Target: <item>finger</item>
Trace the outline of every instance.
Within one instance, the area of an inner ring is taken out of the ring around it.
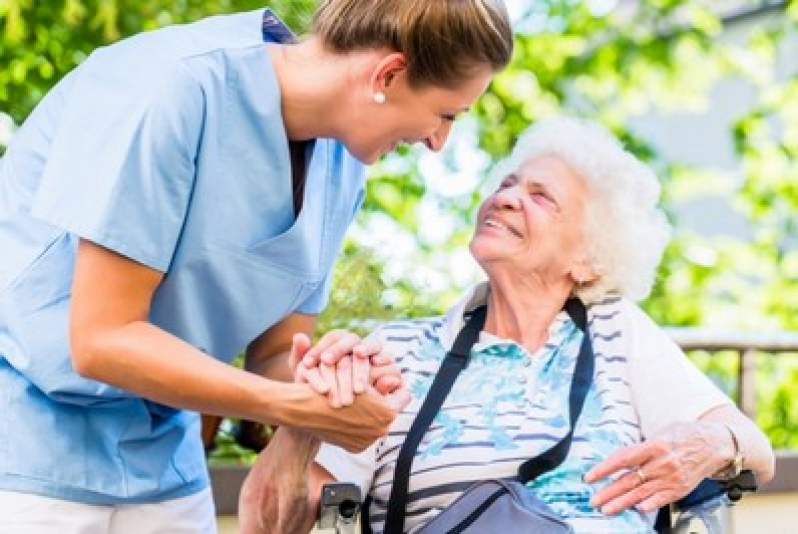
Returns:
[[[615,474],[621,474],[625,471],[637,466],[643,465],[650,459],[651,455],[648,445],[644,443],[621,448],[617,451],[585,473],[584,480],[589,483],[592,483]]]
[[[329,365],[334,365],[342,358],[351,354],[354,348],[360,341],[360,337],[353,333],[349,332],[343,332],[340,336],[321,353],[321,361]]]
[[[292,339],[292,344],[288,359],[289,367],[294,374],[297,370],[297,366],[311,346],[310,338],[305,333],[295,333]]]
[[[603,513],[607,515],[613,515],[618,513],[637,504],[641,500],[648,495],[645,491],[645,483],[641,483],[641,479],[635,471],[629,471],[598,492],[592,497],[590,502],[592,506],[599,509]]]
[[[635,507],[639,511],[644,513],[653,512],[681,498],[669,492],[661,491],[663,492],[656,492],[639,502]]]
[[[412,399],[409,390],[400,387],[385,396],[386,401],[391,409],[398,413],[404,410],[411,401]]]
[[[308,383],[315,392],[322,395],[327,395],[330,391],[330,386],[320,372],[318,367],[310,368],[305,367],[303,362],[299,367],[301,369],[302,377],[302,382]]]
[[[372,366],[376,366],[376,367],[395,364],[395,360],[391,354],[384,351],[377,354],[371,355],[370,359]]]
[[[315,367],[321,362],[321,354],[334,344],[342,336],[349,333],[343,330],[334,330],[324,334],[310,349],[304,356],[304,361],[308,367]]]
[[[380,394],[385,395],[389,394],[398,389],[403,387],[403,382],[400,376],[391,375],[387,375],[379,378],[375,381],[373,386]]]
[[[368,384],[371,366],[370,358],[358,351],[355,351],[352,360],[352,372],[353,390],[355,394],[361,394],[365,391]]]
[[[347,356],[339,360],[336,366],[336,372],[338,388],[339,401],[342,406],[347,406],[351,405],[354,399],[353,384],[353,357]]]
[[[372,338],[368,338],[359,341],[356,345],[353,346],[352,351],[355,355],[366,358],[370,358],[382,354],[382,344],[379,340]]]
[[[327,383],[329,387],[328,396],[330,404],[333,408],[341,408],[341,401],[339,391],[339,387],[335,368],[323,363],[317,367],[323,380]]]

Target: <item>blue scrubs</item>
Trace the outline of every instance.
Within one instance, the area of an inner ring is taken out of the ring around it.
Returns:
[[[130,393],[77,375],[72,369],[68,340],[69,304],[76,245],[83,237],[166,274],[152,302],[150,321],[219,359],[228,362],[262,331],[292,312],[318,313],[326,304],[330,273],[345,232],[363,199],[363,167],[334,140],[317,139],[308,150],[310,159],[303,207],[298,217],[294,213],[289,149],[282,119],[279,88],[263,42],[262,23],[276,20],[262,10],[144,33],[95,52],[51,91],[18,131],[0,165],[0,488],[92,503],[153,502],[191,494],[209,485],[197,415],[150,402]]]

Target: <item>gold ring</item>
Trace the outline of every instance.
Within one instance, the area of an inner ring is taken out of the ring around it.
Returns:
[[[640,481],[640,485],[645,484],[648,480],[646,476],[641,467],[637,467],[634,471]]]

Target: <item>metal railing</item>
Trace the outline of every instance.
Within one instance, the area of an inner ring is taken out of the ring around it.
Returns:
[[[776,354],[783,353],[798,353],[798,332],[778,332],[760,333],[727,331],[690,327],[667,327],[666,331],[684,351],[701,350],[711,352],[732,351],[737,353],[737,376],[738,396],[736,400],[741,410],[751,418],[755,418],[757,413],[756,398],[756,374],[758,353]]]

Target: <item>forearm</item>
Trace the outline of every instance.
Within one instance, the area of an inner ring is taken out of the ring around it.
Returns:
[[[239,503],[239,517],[243,533],[255,532],[278,533],[306,533],[312,529],[316,516],[318,497],[310,494],[309,487],[311,465],[321,442],[304,432],[282,427],[274,433],[267,449],[259,455],[243,486]]]
[[[246,370],[264,377],[279,381],[292,382],[294,377],[288,361],[291,352],[294,334],[303,333],[310,337],[316,329],[316,315],[293,312],[266,330],[248,345],[245,354],[244,366]]]
[[[290,424],[295,422],[284,408],[291,403],[301,404],[314,396],[308,387],[271,381],[216,360],[176,337],[147,322],[139,321],[106,332],[101,336],[92,337],[91,342],[72,348],[80,355],[74,359],[77,370],[83,375],[135,393],[151,400],[171,406],[212,414],[253,420],[273,424]]]
[[[734,445],[731,431],[735,435],[738,445],[744,456],[744,468],[752,470],[756,473],[759,484],[763,484],[773,479],[775,459],[772,448],[766,436],[754,423],[737,409],[730,406],[723,406],[709,411],[700,418],[701,421],[715,425],[714,431],[718,437],[716,442],[718,454],[727,459],[734,454]]]
[[[121,327],[105,330],[77,349],[80,354],[76,359],[76,368],[81,374],[133,392],[151,400],[179,408],[276,425],[285,425],[301,428],[324,440],[352,451],[361,451],[384,434],[395,414],[395,409],[375,391],[358,396],[357,402],[340,409],[331,408],[326,398],[317,394],[307,385],[269,380],[218,361],[153,325],[143,321],[132,321]]]

